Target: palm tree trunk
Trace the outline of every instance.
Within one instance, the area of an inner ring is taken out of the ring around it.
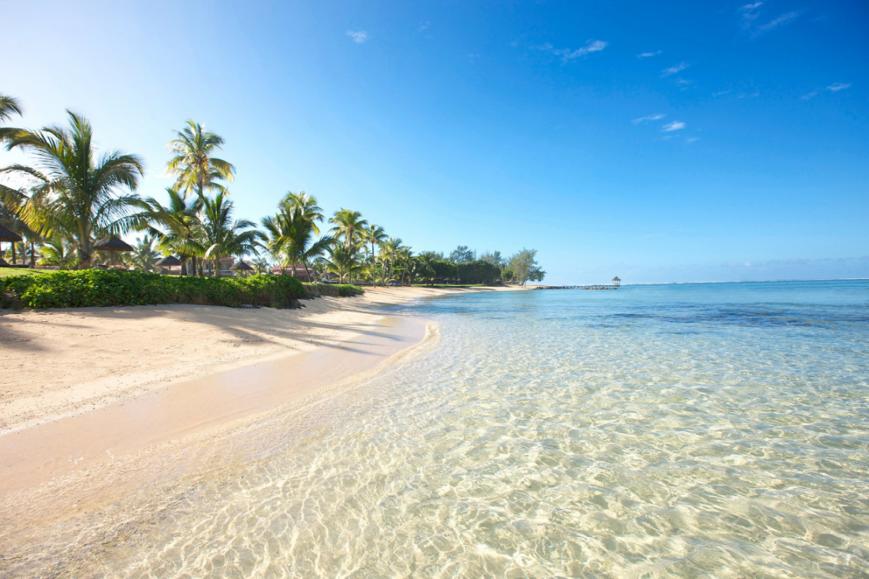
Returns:
[[[15,265],[16,259],[16,252],[15,243],[13,240],[11,243],[12,256],[11,257],[12,261],[12,265]]]
[[[33,241],[31,241],[30,244],[30,266],[31,268],[35,268],[35,245]]]

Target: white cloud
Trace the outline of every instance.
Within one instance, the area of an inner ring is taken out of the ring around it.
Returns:
[[[835,93],[849,89],[852,85],[849,83],[836,82],[827,86],[822,89],[832,93]],[[818,96],[823,91],[820,89],[815,89],[805,94],[800,97],[801,100],[810,100]]]
[[[662,113],[655,113],[636,118],[632,120],[632,124],[642,124],[648,122],[652,122],[664,119],[666,115]]]
[[[757,31],[760,33],[769,31],[784,25],[796,19],[801,14],[796,11],[791,11],[782,14],[771,20],[757,27]]]
[[[760,24],[761,10],[764,5],[764,1],[756,1],[743,4],[738,10],[741,16],[743,29],[747,31],[755,37],[785,25],[797,19],[802,13],[801,11],[790,11],[782,13],[775,17]]]
[[[660,55],[662,52],[661,50],[657,50],[655,51],[648,51],[637,54],[637,58],[643,59],[650,58]]]
[[[565,63],[580,58],[584,57],[590,54],[603,51],[608,45],[607,41],[597,40],[589,40],[584,46],[575,49],[561,48],[557,48],[550,43],[546,43],[536,48],[538,49],[559,56]]]
[[[743,24],[746,28],[750,27],[759,16],[759,10],[763,5],[763,1],[757,1],[742,5],[739,10],[743,20]]]
[[[834,83],[827,86],[826,89],[831,92],[838,92],[847,89],[851,87],[851,83]]]
[[[668,77],[679,73],[683,71],[689,67],[684,61],[673,66],[667,68],[663,70],[661,76],[664,77]]]
[[[673,132],[685,129],[687,125],[684,121],[673,121],[666,124],[661,129],[665,132]]]
[[[361,44],[365,43],[368,39],[368,32],[361,30],[357,31],[351,30],[347,30],[346,34],[352,41],[357,44]]]

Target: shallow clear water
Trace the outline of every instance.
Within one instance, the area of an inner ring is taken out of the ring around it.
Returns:
[[[255,460],[229,476],[199,482],[123,543],[106,548],[95,563],[99,571],[164,577],[179,574],[338,576],[657,576],[865,576],[869,553],[869,281],[624,287],[614,292],[552,291],[477,294],[429,301],[412,309],[440,323],[441,339],[434,347],[369,381],[287,412],[273,427]]]

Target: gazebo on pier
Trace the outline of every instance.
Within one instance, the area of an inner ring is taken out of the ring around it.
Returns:
[[[617,276],[615,276],[611,281],[613,287],[616,288],[620,287],[621,281],[621,279]]]

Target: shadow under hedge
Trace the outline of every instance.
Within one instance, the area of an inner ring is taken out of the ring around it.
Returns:
[[[312,282],[305,282],[304,286],[306,293],[306,297],[313,298],[324,296],[333,297],[352,297],[364,294],[364,288],[350,284],[331,284]]]
[[[131,271],[93,270],[47,272],[41,275],[25,275],[0,278],[0,307],[55,308],[168,304],[174,303],[238,307],[243,306],[266,306],[278,308],[298,307],[298,300],[308,296],[301,281],[289,276],[260,274],[247,277],[225,278],[171,276]]]

